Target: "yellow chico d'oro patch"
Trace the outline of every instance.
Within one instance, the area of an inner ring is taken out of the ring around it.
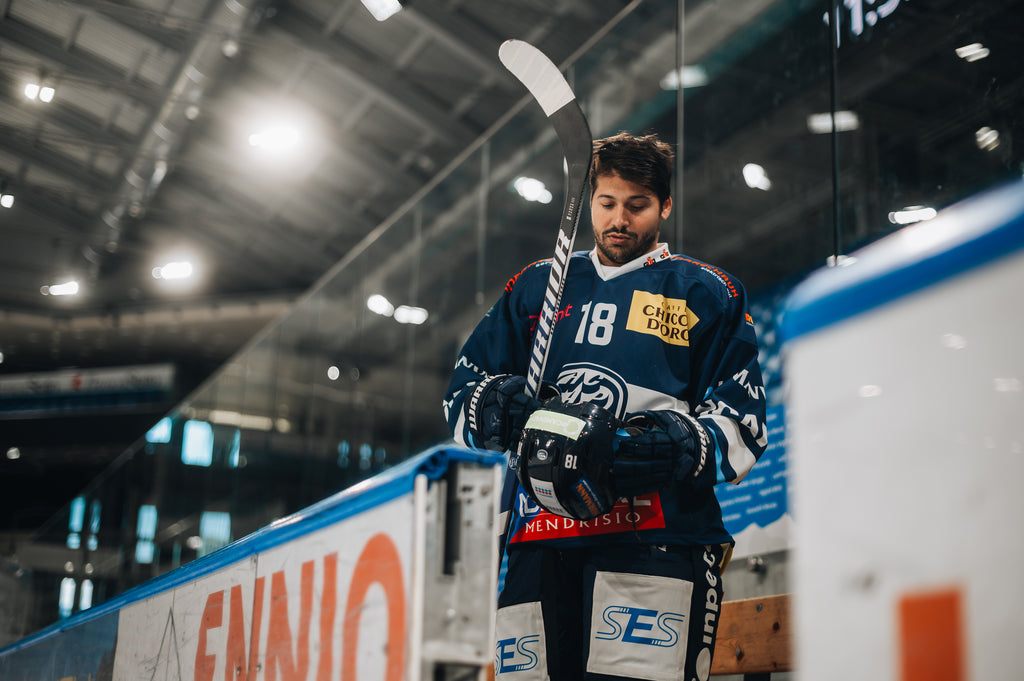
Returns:
[[[700,320],[693,311],[687,307],[685,299],[671,298],[638,290],[634,291],[626,326],[627,330],[659,337],[664,342],[681,346],[690,346],[689,333]]]

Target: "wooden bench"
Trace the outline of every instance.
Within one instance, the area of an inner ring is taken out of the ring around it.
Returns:
[[[789,594],[771,596],[723,602],[711,672],[712,676],[719,675],[742,674],[745,681],[768,681],[772,672],[793,671],[793,636]]]

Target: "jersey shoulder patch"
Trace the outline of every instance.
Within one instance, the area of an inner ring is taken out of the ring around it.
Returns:
[[[553,258],[547,258],[530,263],[508,281],[505,286],[505,292],[511,292],[521,277],[523,277],[533,270],[545,269],[544,276],[548,276],[547,270],[549,270],[553,262]],[[570,257],[570,270],[580,267],[580,264],[576,264],[576,260],[580,258],[585,259],[589,264],[589,256],[587,251],[578,251],[572,253]]]
[[[699,273],[701,279],[715,283],[720,292],[730,299],[740,297],[742,288],[737,279],[723,270],[707,263],[684,255],[676,255],[669,257],[668,261],[682,264]]]
[[[547,258],[549,259],[540,260],[529,264],[516,274],[505,284],[505,292],[511,292],[522,275],[532,268],[536,268],[547,264],[548,266],[552,262],[552,258]]]

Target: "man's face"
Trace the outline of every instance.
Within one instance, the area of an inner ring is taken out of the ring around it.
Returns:
[[[652,250],[658,242],[660,224],[671,212],[671,197],[661,206],[657,197],[651,190],[623,179],[616,174],[606,174],[598,177],[591,201],[592,222],[599,261],[606,266],[620,266]]]

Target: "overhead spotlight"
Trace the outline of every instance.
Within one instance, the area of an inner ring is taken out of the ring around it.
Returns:
[[[546,204],[550,203],[553,197],[542,181],[533,178],[525,177],[519,177],[513,181],[513,187],[520,196],[528,201]]]
[[[662,77],[659,84],[662,90],[678,90],[681,85],[683,89],[705,86],[708,82],[708,74],[705,68],[699,65],[689,65],[677,70],[673,70]]]
[[[40,291],[43,295],[62,296],[73,296],[78,294],[80,289],[78,281],[72,279],[64,283],[58,284],[45,285],[41,287]]]
[[[808,116],[807,121],[807,125],[810,132],[816,134],[828,134],[832,132],[833,126],[833,115],[830,113],[816,113]],[[836,132],[852,131],[859,128],[859,119],[856,113],[844,110],[842,111],[836,111],[834,115],[834,124]]]
[[[764,168],[757,164],[753,163],[749,163],[744,166],[742,171],[744,180],[749,187],[767,191],[771,189],[772,184]]]
[[[424,323],[428,317],[428,311],[424,308],[402,305],[394,310],[394,318],[398,323],[419,325]]]
[[[382,295],[378,294],[374,294],[369,297],[367,301],[367,307],[373,312],[380,315],[389,317],[393,315],[395,311],[395,306]]]
[[[168,280],[186,279],[192,276],[194,269],[192,263],[187,261],[179,261],[169,262],[161,266],[153,268],[152,273],[153,278]]]
[[[13,195],[8,193],[2,193],[0,196],[0,207],[11,208],[14,204],[15,199]]]
[[[248,139],[250,146],[276,153],[291,150],[299,144],[301,136],[297,128],[285,124],[265,128],[249,135]]]
[[[917,205],[908,207],[901,210],[890,212],[888,218],[893,224],[906,225],[932,219],[937,216],[937,212],[934,208]]]
[[[395,14],[402,10],[403,3],[399,0],[361,0],[363,4],[375,19],[380,22],[384,21]]]
[[[955,51],[956,55],[968,62],[974,62],[985,58],[990,55],[990,50],[981,44],[976,42],[956,48]]]
[[[51,86],[45,85],[35,82],[30,82],[25,85],[24,94],[28,99],[40,101],[44,103],[48,103],[52,101],[55,95],[55,89]]]
[[[987,151],[991,151],[997,148],[1000,144],[999,132],[987,126],[984,126],[976,131],[976,143],[979,149]]]

